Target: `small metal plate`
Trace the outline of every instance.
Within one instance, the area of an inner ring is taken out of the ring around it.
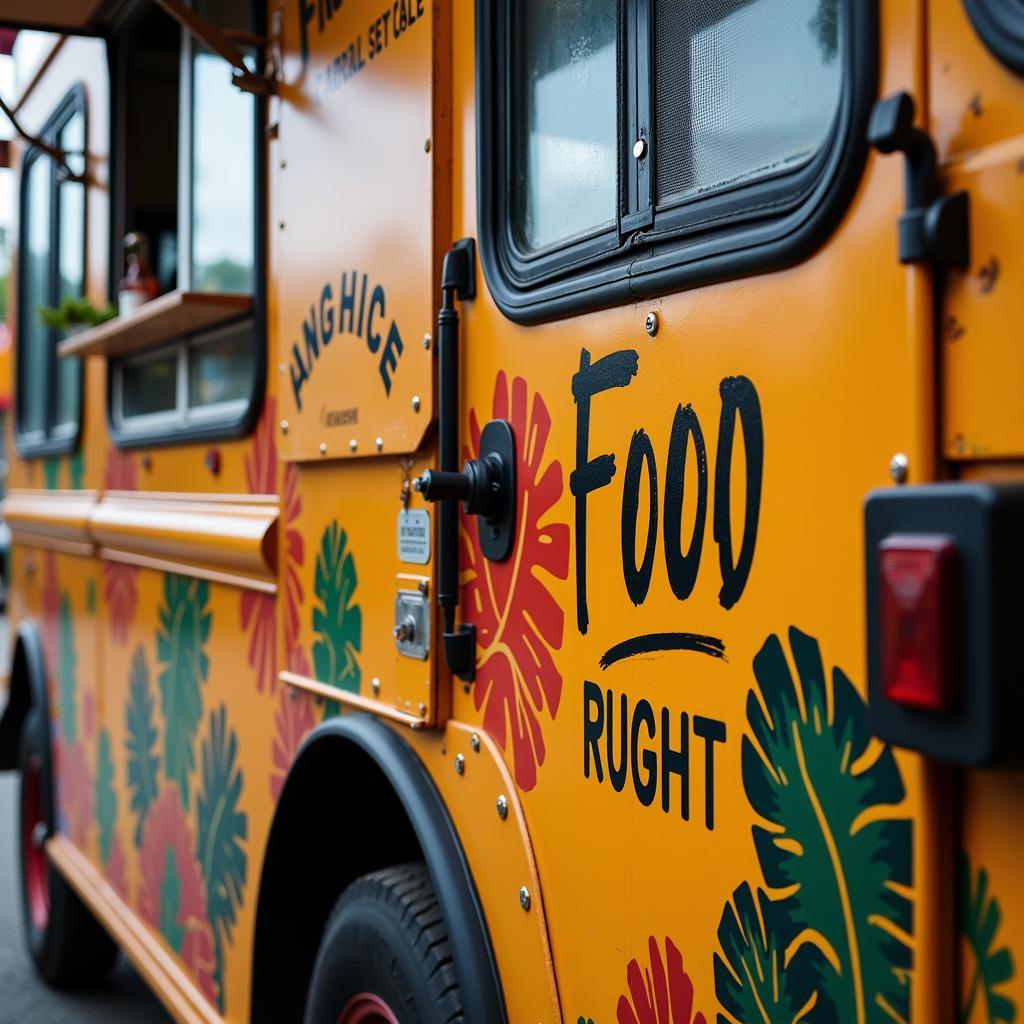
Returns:
[[[425,594],[418,591],[401,590],[396,594],[395,607],[395,628],[404,627],[407,631],[405,635],[395,637],[396,646],[399,653],[407,657],[424,660],[428,657],[430,638],[430,607]]]
[[[398,557],[401,562],[421,565],[429,563],[431,550],[431,533],[430,512],[425,509],[399,510],[397,524],[397,543]]]

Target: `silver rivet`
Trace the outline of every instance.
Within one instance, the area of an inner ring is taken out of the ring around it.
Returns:
[[[427,138],[424,143],[424,152],[429,153],[431,148],[431,142],[430,138]]]
[[[377,437],[375,441],[375,446],[377,451],[381,453],[383,446],[383,440],[381,437]]]
[[[421,717],[425,717],[427,713],[427,706],[425,702],[420,702],[418,706],[418,710]]]
[[[379,695],[380,689],[380,682],[379,678],[374,677],[371,682],[371,688],[374,696]]]
[[[289,423],[287,419],[282,419],[280,422],[280,429],[283,434],[287,434],[289,427]]]
[[[498,796],[496,803],[497,814],[501,820],[506,820],[508,816],[508,801],[504,794]]]
[[[357,440],[352,438],[349,442],[349,450],[353,453],[357,451]]]
[[[412,407],[414,411],[418,412],[420,409],[421,401],[419,395],[414,395],[412,398]]]
[[[417,585],[418,591],[422,594],[427,595],[429,588],[429,582],[426,580],[420,580]]]
[[[430,333],[425,333],[422,340],[423,348],[426,349],[430,349],[432,341],[432,337]]]
[[[454,763],[455,765],[455,770],[458,775],[463,775],[465,770],[465,759],[463,754],[460,753],[456,755]]]
[[[645,321],[645,327],[646,331],[650,337],[654,337],[657,333],[659,328],[659,318],[657,313],[652,311],[647,314]]]
[[[325,455],[327,451],[327,445],[324,441],[319,444],[319,452],[321,455]]]
[[[287,367],[285,363],[282,362],[278,364],[278,372],[281,374],[285,374],[287,371]]]
[[[909,462],[907,455],[902,452],[897,452],[891,457],[889,465],[889,472],[893,481],[898,484],[902,484],[906,482],[908,476]]]
[[[478,734],[474,733],[471,737],[471,747],[474,753],[479,753],[481,745],[480,738]]]
[[[522,886],[519,891],[519,899],[520,905],[524,911],[529,911],[531,904],[531,899],[529,890],[524,886]]]
[[[634,158],[638,160],[642,159],[646,156],[648,147],[645,139],[640,138],[635,141],[632,151]]]

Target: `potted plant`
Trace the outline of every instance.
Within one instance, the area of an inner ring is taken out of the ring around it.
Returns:
[[[65,296],[58,307],[39,306],[38,311],[39,320],[47,327],[61,332],[66,338],[105,322],[117,316],[117,309],[111,305],[100,308],[95,307],[88,298],[83,297]]]

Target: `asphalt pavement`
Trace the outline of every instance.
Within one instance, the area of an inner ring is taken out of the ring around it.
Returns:
[[[0,1024],[89,1024],[96,1022],[111,1024],[167,1024],[171,1019],[128,963],[122,957],[108,982],[88,992],[65,993],[52,991],[40,981],[33,968],[22,934],[17,843],[18,780],[14,773],[2,773],[0,777]],[[6,646],[7,619],[0,616],[0,648]],[[0,651],[0,672],[9,664]],[[0,695],[0,711],[5,700]]]

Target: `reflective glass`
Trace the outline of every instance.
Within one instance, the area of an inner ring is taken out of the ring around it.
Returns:
[[[81,296],[84,292],[84,275],[85,185],[80,182],[65,180],[59,184],[58,251],[59,285],[58,297]],[[74,359],[57,359],[57,389],[54,427],[74,427],[79,418],[80,388],[80,363]],[[59,145],[65,153],[68,165],[76,173],[81,173],[84,168],[85,127],[84,114],[79,112],[72,116],[59,135]]]
[[[617,5],[615,0],[521,0],[516,5],[516,26],[512,70],[513,138],[512,187],[518,243],[525,250],[537,250],[611,222],[616,217],[617,195],[616,153],[617,141]]]
[[[32,160],[26,173],[24,212],[27,222],[21,231],[25,249],[21,261],[21,272],[23,276],[23,309],[21,317],[19,357],[23,362],[19,373],[21,429],[26,434],[44,433],[46,429],[46,410],[51,341],[51,332],[39,321],[38,308],[50,305],[51,203],[52,164],[49,158],[41,155]]]
[[[145,362],[125,364],[121,373],[122,414],[125,419],[137,416],[173,411],[177,403],[177,351],[157,359]]]
[[[252,392],[254,363],[252,349],[252,328],[250,323],[224,333],[214,340],[191,347],[189,354],[189,407],[200,407],[240,400],[247,400]]]

